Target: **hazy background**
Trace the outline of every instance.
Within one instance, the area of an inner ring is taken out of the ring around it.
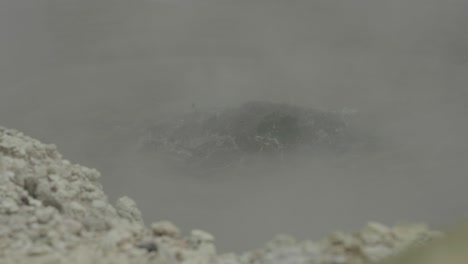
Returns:
[[[425,221],[438,228],[467,217],[468,123],[468,0],[394,0],[390,1],[360,0],[317,0],[313,1],[243,0],[1,0],[0,8],[0,125],[20,130],[47,143],[55,143],[67,159],[101,170],[104,187],[112,200],[126,194],[138,202],[147,222],[169,219],[187,231],[194,228],[205,229],[215,234],[220,251],[241,251],[257,247],[278,233],[290,233],[301,239],[318,238],[334,230],[353,230],[372,220],[393,224],[400,222]],[[167,170],[153,157],[138,155],[135,151],[139,128],[162,113],[189,109],[192,102],[201,107],[235,105],[250,99],[272,100],[319,108],[337,110],[346,108],[359,110],[361,126],[380,139],[381,150],[371,153],[352,153],[346,157],[309,160],[305,157],[297,157],[282,164],[261,164],[236,171],[224,171],[217,177],[195,177],[191,175],[179,175]]]

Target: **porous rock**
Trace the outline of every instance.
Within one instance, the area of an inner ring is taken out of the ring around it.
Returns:
[[[119,199],[115,206],[110,204],[98,180],[100,175],[96,170],[73,164],[62,157],[54,145],[46,145],[17,131],[0,128],[0,263],[10,264],[17,263],[70,263],[75,264],[138,263],[237,264],[309,263],[326,264],[338,263],[357,264],[374,263],[412,247],[416,247],[441,234],[421,225],[388,227],[372,222],[363,230],[354,234],[336,233],[320,242],[298,241],[288,236],[279,236],[261,249],[238,255],[234,254],[217,254],[214,243],[215,237],[205,231],[195,229],[186,237],[182,236],[180,229],[168,221],[156,222],[147,227],[143,224],[141,213],[132,199],[125,197]]]

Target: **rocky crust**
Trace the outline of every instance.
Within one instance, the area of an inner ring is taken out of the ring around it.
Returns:
[[[128,197],[122,197],[114,205],[110,204],[98,181],[100,174],[95,170],[71,163],[63,158],[54,145],[44,144],[17,131],[0,128],[0,263],[77,263],[81,264],[130,263],[222,263],[226,264],[315,263],[374,263],[440,235],[423,225],[398,226],[391,228],[375,223],[371,223],[361,231],[354,234],[335,233],[322,241],[315,242],[307,241],[299,242],[288,236],[279,236],[261,249],[238,255],[232,254],[217,254],[213,235],[201,230],[193,230],[184,236],[178,228],[168,221],[158,221],[145,226],[141,213],[133,200]]]

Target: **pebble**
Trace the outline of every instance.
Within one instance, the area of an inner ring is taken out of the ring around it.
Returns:
[[[201,242],[206,243],[213,243],[215,240],[214,236],[211,234],[205,231],[197,229],[191,231],[191,236],[195,239]]]
[[[149,252],[155,252],[159,249],[158,248],[156,243],[151,241],[152,242],[144,242],[137,245],[138,248],[141,248],[147,250]]]
[[[179,228],[178,228],[172,223],[168,221],[161,221],[159,222],[155,222],[151,224],[151,229],[153,233],[153,235],[158,236],[166,236],[174,238],[179,237],[181,233]]]

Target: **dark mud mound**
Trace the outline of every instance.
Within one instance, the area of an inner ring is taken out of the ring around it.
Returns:
[[[167,121],[160,122],[147,129],[142,148],[148,151],[154,151],[176,160],[181,161],[186,165],[191,165],[207,167],[232,165],[253,157],[282,157],[293,151],[304,151],[310,154],[325,153],[339,153],[345,151],[356,142],[356,136],[349,124],[349,118],[345,113],[329,112],[278,103],[258,101],[254,101],[243,104],[239,107],[220,110],[203,112],[196,110],[186,115]]]

